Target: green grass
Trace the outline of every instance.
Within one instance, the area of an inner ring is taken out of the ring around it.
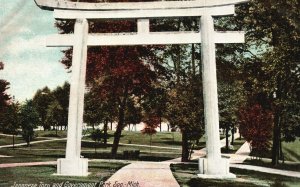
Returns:
[[[57,136],[55,130],[48,131],[44,131],[38,130],[39,131],[35,131],[35,136],[33,141],[46,140],[49,138],[63,138],[67,137],[67,131],[58,131]],[[13,138],[12,136],[8,136],[0,135],[0,146],[3,145],[12,145],[13,143]],[[20,135],[16,136],[15,137],[15,144],[24,143],[26,143]]]
[[[0,146],[3,145],[8,145],[13,144],[13,137],[11,136],[6,136],[0,135]],[[25,141],[21,138],[23,137],[17,136],[15,136],[15,144],[21,143],[25,143]]]
[[[152,145],[154,146],[181,147],[181,133],[179,132],[157,132],[156,134],[152,135]],[[150,137],[149,135],[145,135],[140,132],[135,132],[123,131],[121,136],[120,143],[130,144],[134,144],[149,145],[150,143]],[[108,131],[109,137],[108,141],[111,142],[113,141],[113,131]],[[85,140],[91,140],[91,138],[89,137],[84,137]]]
[[[67,132],[66,130],[62,131],[58,130],[57,132],[57,136],[56,133],[56,131],[54,130],[49,130],[45,131],[39,130],[40,131],[35,131],[36,136],[39,137],[44,137],[59,138],[63,138],[67,137]]]
[[[4,155],[13,156],[8,158],[0,158],[0,163],[26,162],[35,161],[50,161],[58,159],[56,158],[61,158],[65,156],[66,140],[58,140],[60,141],[55,141],[33,144],[29,147],[25,146],[16,147],[15,149],[11,148],[4,148],[0,149],[0,155]],[[150,149],[146,143],[146,146],[119,145],[117,159],[123,159],[123,151],[138,150],[140,151],[140,156],[138,160],[156,161],[160,161],[167,160],[175,158],[180,157],[182,151],[179,149],[158,148],[152,147],[150,151]],[[87,158],[106,159],[111,158],[110,151],[111,153],[111,143],[106,146],[102,144],[97,144],[97,152],[95,155],[95,142],[82,141],[82,155]],[[172,147],[171,145],[167,147]]]
[[[296,178],[282,176],[253,171],[246,170],[233,168],[230,169],[231,172],[237,175],[237,179],[226,179],[222,180],[212,179],[201,179],[197,177],[198,169],[198,164],[191,163],[189,164],[171,164],[171,169],[175,178],[181,186],[187,186],[196,187],[207,186],[230,187],[241,187],[264,186],[269,186],[284,187],[295,186],[295,187],[300,185],[300,179]]]
[[[300,162],[300,138],[297,138],[294,142],[286,143],[288,142],[283,142],[282,144],[283,150],[285,157],[286,160],[296,162]]]
[[[97,183],[104,182],[113,174],[127,164],[122,163],[94,162],[89,162],[89,171],[91,174],[87,177],[71,177],[57,176],[53,175],[56,171],[56,166],[37,166],[23,167],[5,168],[1,168],[0,173],[0,186],[3,187],[11,186],[15,182],[19,184],[40,184],[41,182],[45,184],[50,184],[51,186],[55,183],[62,183],[68,181],[72,183]]]

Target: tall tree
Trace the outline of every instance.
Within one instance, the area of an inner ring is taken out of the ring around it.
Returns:
[[[114,136],[114,140],[111,153],[114,158],[117,152],[122,131],[125,126],[125,115],[128,99],[132,97],[140,97],[148,93],[153,84],[157,80],[161,70],[163,70],[155,54],[154,51],[161,48],[155,47],[135,46],[131,47],[123,46],[118,46],[116,47],[91,47],[88,49],[87,72],[87,83],[89,87],[97,87],[98,96],[103,100],[109,100],[116,104],[118,116],[117,118],[118,124]],[[89,27],[90,33],[123,32],[132,32],[136,31],[136,20],[117,20],[113,21],[91,20]],[[73,32],[74,21],[57,21],[56,25],[62,33],[68,33]],[[69,67],[71,66],[71,61],[72,55],[71,50],[65,50],[65,59],[62,59],[62,63]],[[96,0],[91,0],[87,2],[96,2]]]
[[[1,132],[13,135],[13,141],[12,143],[14,148],[15,141],[15,137],[19,132],[20,125],[19,112],[20,106],[18,102],[12,102],[7,106],[6,106],[4,110],[0,113],[0,130]]]
[[[261,156],[259,157],[265,156],[265,154],[268,150],[270,147],[270,141],[272,137],[273,120],[273,116],[271,112],[262,108],[263,107],[258,104],[256,104],[252,106],[243,107],[240,109],[239,114],[240,132],[242,135],[250,145],[252,154],[254,154],[254,156]]]
[[[32,100],[28,100],[21,106],[20,113],[20,123],[22,130],[21,134],[22,134],[23,139],[26,141],[28,146],[30,146],[30,142],[34,139],[34,134],[35,134],[34,130],[38,125],[40,122],[39,116],[37,111],[34,105]]]
[[[51,93],[50,89],[47,87],[42,88],[44,89],[38,89],[33,98],[33,104],[34,104],[37,111],[39,115],[40,120],[44,130],[50,130],[51,126],[51,124],[48,124],[46,120],[47,116],[47,111],[50,104],[54,99],[52,94]]]
[[[60,121],[59,123],[62,128],[63,125],[65,130],[66,130],[68,123],[68,114],[69,102],[70,88],[70,84],[67,82],[66,82],[61,86],[59,86],[56,88],[51,92],[55,100],[57,101],[61,108],[61,116]]]
[[[63,113],[63,109],[57,100],[53,100],[49,105],[47,109],[46,122],[51,126],[55,126],[56,136],[58,136],[58,130],[59,126],[60,126],[64,125],[62,124],[64,115]]]
[[[254,102],[258,103],[265,109],[271,110],[274,115],[274,122],[272,148],[272,164],[277,166],[280,158],[283,158],[283,153],[280,145],[282,140],[290,141],[300,134],[295,131],[299,129],[299,91],[300,75],[299,60],[300,44],[299,13],[299,2],[294,0],[281,1],[279,0],[270,0],[264,1],[252,0],[247,4],[241,5],[236,9],[237,15],[234,19],[228,18],[222,18],[219,22],[225,29],[242,30],[246,30],[246,44],[240,46],[234,45],[231,47],[226,46],[226,52],[230,51],[235,53],[235,57],[223,60],[231,61],[241,72],[240,77],[242,78],[249,103]],[[294,120],[292,122],[288,119]]]

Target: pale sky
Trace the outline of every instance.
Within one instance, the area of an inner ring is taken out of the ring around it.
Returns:
[[[15,99],[21,102],[27,99],[31,99],[36,91],[36,90],[47,86],[52,89],[68,81],[70,76],[64,66],[59,62],[63,55],[61,52],[62,48],[49,48],[45,46],[45,38],[50,34],[57,34],[58,32],[54,25],[55,20],[51,11],[42,10],[35,5],[34,0],[0,0],[0,61],[4,62],[4,70],[0,71],[0,79],[4,79],[11,83],[8,92],[11,96],[15,96]]]

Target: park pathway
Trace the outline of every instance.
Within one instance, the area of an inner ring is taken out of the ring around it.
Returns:
[[[129,182],[138,182],[140,187],[151,187],[155,186],[174,187],[180,187],[173,175],[170,169],[170,163],[176,163],[181,162],[181,158],[174,159],[162,162],[136,162],[128,165],[117,171],[113,176],[109,178],[106,182],[107,183],[113,184],[117,182],[121,183],[125,185]],[[196,152],[195,150],[192,156],[192,160],[206,155],[206,149],[204,148]],[[226,143],[226,139],[221,139],[221,146],[224,147]],[[237,138],[239,134],[235,133],[235,138]]]
[[[162,162],[137,162],[128,165],[119,170],[111,177],[106,181],[106,183],[115,184],[115,183],[124,184],[119,186],[131,186],[128,184],[132,183],[137,185],[134,186],[145,187],[153,187],[157,186],[166,187],[179,187],[179,185],[173,175],[170,169],[170,163]]]

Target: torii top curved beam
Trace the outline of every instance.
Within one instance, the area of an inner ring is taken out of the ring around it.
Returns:
[[[42,9],[54,11],[52,10],[57,9],[81,10],[88,10],[93,11],[100,10],[98,11],[113,10],[138,10],[161,9],[176,9],[183,8],[181,9],[190,8],[196,8],[211,7],[228,5],[232,5],[247,2],[250,0],[207,0],[176,1],[164,1],[142,2],[124,2],[102,3],[103,2],[97,3],[73,2],[66,0],[35,0],[36,4]]]

